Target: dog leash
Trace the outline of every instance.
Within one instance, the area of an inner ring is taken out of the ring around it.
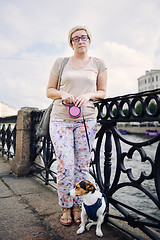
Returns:
[[[86,122],[85,121],[84,114],[82,112],[83,121],[85,129],[87,141],[89,150],[91,153],[91,147],[90,146],[89,139],[87,131]]]
[[[106,206],[105,210],[103,214],[109,213],[108,212],[109,206],[106,195],[105,193],[102,193],[102,198],[100,199],[99,198],[99,202],[95,203],[98,204],[99,208],[102,204],[102,200],[103,197],[104,198],[106,205]],[[91,147],[90,146],[89,139],[87,131],[87,129],[85,121],[84,114],[82,113],[83,120],[86,134],[87,141],[88,143],[89,150],[91,153]]]

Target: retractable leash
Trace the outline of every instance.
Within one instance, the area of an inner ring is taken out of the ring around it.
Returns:
[[[74,105],[76,104],[67,104],[63,102],[65,101],[62,101],[62,104],[66,107],[68,111],[67,110],[69,117],[70,117],[75,119],[80,117],[82,113],[84,125],[86,134],[87,141],[88,143],[89,150],[91,153],[91,148],[90,146],[89,139],[87,131],[87,129],[85,121],[84,114],[82,112],[82,108],[77,106]]]
[[[69,117],[74,118],[75,119],[80,117],[82,113],[82,111],[81,107],[75,106],[75,104],[67,104],[62,101],[62,104],[67,107]]]

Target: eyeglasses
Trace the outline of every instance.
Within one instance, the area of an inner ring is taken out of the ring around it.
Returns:
[[[77,36],[72,38],[71,40],[75,43],[79,42],[81,38],[82,41],[87,41],[88,39],[88,35],[83,35],[80,37]]]

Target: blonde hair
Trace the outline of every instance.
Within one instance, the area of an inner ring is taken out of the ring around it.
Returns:
[[[69,44],[72,48],[72,34],[77,31],[79,30],[83,30],[86,31],[87,34],[90,42],[91,42],[91,38],[92,38],[91,34],[88,29],[84,26],[76,26],[72,28],[69,32],[68,37]]]

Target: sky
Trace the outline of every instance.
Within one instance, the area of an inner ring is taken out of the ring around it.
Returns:
[[[106,63],[108,75],[107,90],[107,97],[121,96],[121,95],[138,92],[138,77],[144,75],[146,70],[156,69],[160,69],[160,0],[82,0],[80,1],[72,0],[0,0],[0,101],[1,101],[17,109],[24,107],[36,107],[40,109],[46,108],[49,104],[52,101],[46,97],[46,90],[51,68],[57,57],[73,56],[73,52],[68,43],[68,33],[71,28],[78,25],[82,25],[88,27],[92,35],[92,42],[88,54],[91,56],[102,58]]]

